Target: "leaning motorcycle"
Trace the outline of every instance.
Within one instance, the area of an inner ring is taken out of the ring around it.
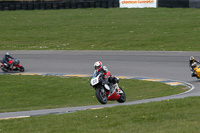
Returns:
[[[10,59],[8,63],[12,65],[8,68],[7,64],[2,62],[1,60],[1,65],[0,68],[3,69],[1,70],[5,72],[12,71],[17,71],[24,72],[25,70],[23,66],[21,64],[20,66],[20,61],[17,59],[12,59],[11,61]]]
[[[200,64],[199,64],[195,62],[196,63],[191,64],[193,65],[189,67],[192,68],[193,68],[194,74],[195,77],[199,79],[200,77]],[[192,70],[192,69],[191,68],[191,70]]]
[[[115,84],[109,83],[110,90],[107,89],[105,85],[104,83],[103,85],[104,80],[103,78],[103,74],[98,72],[95,72],[90,82],[90,84],[95,90],[96,97],[100,103],[105,104],[106,104],[108,100],[116,100],[120,103],[124,103],[126,101],[126,97],[125,93],[121,87],[118,87],[118,85],[116,82]]]

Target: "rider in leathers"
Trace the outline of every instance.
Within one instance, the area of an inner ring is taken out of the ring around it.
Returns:
[[[193,77],[197,76],[195,73],[194,68],[198,65],[196,64],[200,64],[200,62],[196,60],[195,60],[193,56],[191,56],[189,60],[189,66],[192,74],[190,75]]]
[[[119,83],[119,79],[111,75],[110,70],[109,72],[106,66],[103,66],[102,62],[98,61],[96,63],[95,61],[94,68],[95,66],[95,71],[97,71],[103,74],[104,75],[103,79],[104,77],[104,83],[103,81],[104,86],[107,90],[111,90],[111,93],[114,91],[110,89],[114,87],[110,87],[109,84],[110,83],[114,83],[112,84]],[[119,89],[118,85],[117,88],[118,89]]]
[[[12,64],[9,63],[10,58],[11,59],[15,59],[11,56],[10,56],[9,52],[6,52],[6,53],[3,58],[2,63],[7,64],[5,65],[8,70]]]

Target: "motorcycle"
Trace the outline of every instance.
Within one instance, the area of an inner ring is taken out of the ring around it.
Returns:
[[[12,59],[11,61],[10,59],[8,63],[12,65],[8,68],[8,66],[5,62],[4,64],[1,60],[1,65],[0,68],[3,69],[1,70],[5,72],[12,71],[17,71],[24,72],[25,70],[23,66],[21,64],[20,66],[20,61],[17,59]]]
[[[109,83],[110,89],[109,91],[108,86],[107,84],[103,84],[104,80],[103,78],[103,74],[98,72],[95,72],[90,82],[90,84],[95,90],[96,97],[99,102],[103,104],[106,104],[108,100],[116,100],[120,103],[124,103],[126,101],[126,97],[125,93],[121,87],[120,86],[119,88],[117,83],[113,84],[114,83]]]
[[[190,66],[191,71],[193,71],[192,77],[195,77],[199,79],[200,77],[200,64],[197,64],[196,62],[191,65],[193,66]],[[194,70],[191,69],[192,67],[193,69]]]

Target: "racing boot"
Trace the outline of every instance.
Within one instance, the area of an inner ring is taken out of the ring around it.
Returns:
[[[116,83],[113,85],[116,90],[116,91],[119,95],[120,91],[119,87],[117,83]]]
[[[191,77],[196,77],[195,71],[191,71]]]
[[[114,84],[117,94],[122,94],[123,92],[119,87],[117,83],[115,84]]]

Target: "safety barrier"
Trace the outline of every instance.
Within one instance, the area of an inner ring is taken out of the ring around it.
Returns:
[[[189,5],[190,8],[200,8],[200,0],[190,0]]]
[[[189,0],[158,0],[158,7],[162,7],[177,8],[189,8]]]
[[[73,1],[75,0],[71,0],[67,1],[0,1],[0,9],[1,11],[8,10],[40,10],[59,9],[67,9],[86,8],[112,8],[119,7],[119,0],[85,0],[79,0]],[[200,8],[200,0],[158,0],[158,7],[162,7],[179,8]]]
[[[98,0],[94,1],[76,1],[66,2],[62,1],[58,2],[59,1],[53,1],[37,2],[25,1],[21,2],[11,1],[0,1],[0,10],[41,10],[58,9],[68,9],[85,8],[108,8],[119,7],[119,0]]]
[[[200,0],[158,0],[158,7],[162,7],[177,8],[200,8]]]

